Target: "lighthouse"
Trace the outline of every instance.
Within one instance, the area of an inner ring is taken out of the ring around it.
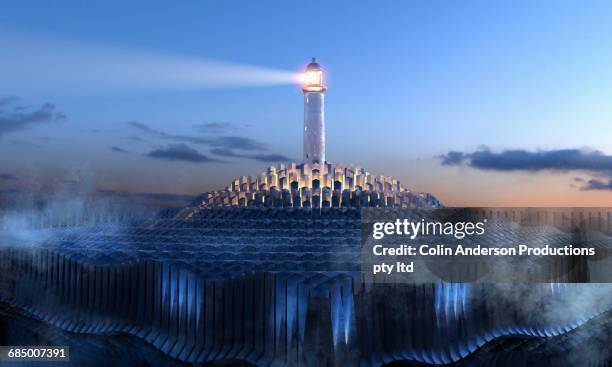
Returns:
[[[323,82],[323,71],[320,65],[317,63],[314,57],[307,66],[304,73],[302,89],[304,96],[304,127],[303,150],[303,162],[310,164],[317,162],[321,164],[325,163],[325,133],[324,110],[324,95],[326,91],[326,87]]]

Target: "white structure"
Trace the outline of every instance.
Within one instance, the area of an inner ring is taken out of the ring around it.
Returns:
[[[324,110],[324,95],[327,87],[323,84],[323,72],[321,67],[313,57],[312,62],[307,65],[304,75],[304,81],[302,86],[302,90],[304,94],[304,118],[303,163],[312,164],[316,162],[321,164],[325,164],[325,133]]]

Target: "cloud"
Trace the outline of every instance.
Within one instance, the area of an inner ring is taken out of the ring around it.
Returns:
[[[142,122],[134,121],[129,121],[128,124],[133,128],[137,129],[146,134],[158,137],[165,140],[169,140],[179,142],[185,147],[185,143],[203,145],[212,148],[210,152],[215,155],[226,157],[242,158],[265,162],[288,161],[292,159],[281,154],[269,153],[269,149],[267,145],[251,138],[239,136],[233,136],[229,135],[210,137],[212,138],[204,137],[172,134],[152,128]],[[227,128],[229,123],[209,123],[205,126],[215,129]]]
[[[10,144],[11,144],[18,147],[34,149],[40,148],[40,145],[27,140],[21,139],[14,139],[10,140]]]
[[[138,121],[128,121],[127,124],[146,133],[148,133],[156,135],[164,135],[166,134],[158,130],[150,128],[149,126],[145,124]]]
[[[149,127],[149,126],[141,122],[137,121],[127,121],[128,125],[146,134],[158,137],[163,139],[195,144],[208,144],[213,140],[203,138],[184,135],[169,134],[169,133]]]
[[[279,154],[270,154],[262,153],[248,154],[238,153],[232,150],[228,149],[215,148],[210,150],[211,153],[215,155],[227,157],[243,158],[255,160],[263,162],[273,162],[292,161],[292,159],[286,156]]]
[[[158,159],[173,161],[185,161],[189,162],[200,163],[214,162],[218,160],[216,160],[203,155],[196,150],[192,148],[185,144],[171,144],[167,146],[162,148],[158,148],[148,153],[147,156]]]
[[[580,189],[584,191],[599,190],[607,190],[612,191],[612,180],[608,180],[608,182],[596,179],[589,179],[584,186],[580,188]]]
[[[15,175],[7,173],[0,173],[0,180],[9,181],[13,181],[18,179]]]
[[[244,155],[240,154],[228,149],[214,148],[216,149],[211,149],[210,152],[211,153],[215,155],[227,157],[242,158],[244,158]]]
[[[455,151],[451,151],[447,153],[447,154],[439,156],[442,165],[460,165],[466,158],[464,154],[464,153],[459,152]]]
[[[219,133],[227,131],[238,130],[242,127],[237,124],[229,122],[209,122],[205,123],[194,126],[199,130],[206,133]]]
[[[289,161],[293,161],[293,159],[283,155],[271,153],[272,154],[257,154],[249,155],[247,158],[256,160],[264,162],[278,162]]]
[[[111,149],[114,152],[125,154],[129,154],[129,152],[121,148],[116,146],[112,146]]]
[[[19,100],[19,97],[15,96],[0,96],[0,107],[7,105],[13,104]]]
[[[464,153],[452,151],[438,157],[443,165],[459,166],[464,165],[483,170],[508,171],[541,171],[545,170],[565,172],[575,170],[612,174],[612,157],[599,151],[591,151],[576,149],[542,150],[533,152],[525,150],[508,150],[497,153],[487,149],[483,149],[470,153]]]
[[[265,144],[256,141],[250,138],[235,136],[221,136],[211,140],[208,144],[213,147],[227,149],[236,149],[248,151],[264,151],[268,150]]]
[[[133,136],[128,136],[126,139],[139,142],[144,142],[145,140],[138,136],[132,135]]]
[[[20,99],[14,96],[7,96],[5,97],[0,97],[0,136],[9,133],[27,129],[33,126],[48,123],[63,121],[67,119],[64,113],[57,111],[56,106],[50,103],[46,103],[36,109],[30,106],[18,105],[16,104]]]

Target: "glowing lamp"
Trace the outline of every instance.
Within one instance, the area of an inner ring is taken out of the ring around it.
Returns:
[[[305,92],[325,92],[326,87],[323,83],[323,71],[320,65],[317,63],[315,58],[312,58],[312,62],[308,64],[304,73],[302,77],[302,90]]]

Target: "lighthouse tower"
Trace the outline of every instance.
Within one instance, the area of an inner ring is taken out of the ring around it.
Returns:
[[[325,133],[324,110],[324,95],[327,87],[323,84],[323,70],[313,57],[312,60],[307,66],[304,75],[302,89],[304,96],[304,128],[303,159],[304,163],[311,164],[315,162],[322,164],[325,162]]]

